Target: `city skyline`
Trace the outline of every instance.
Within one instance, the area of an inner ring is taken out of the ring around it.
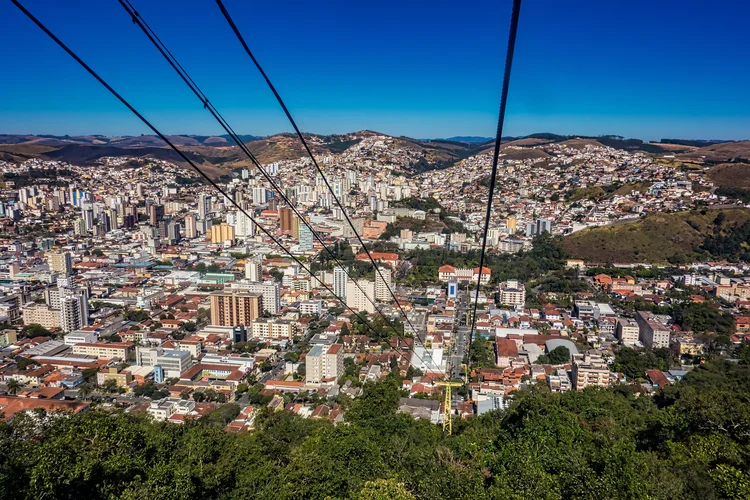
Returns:
[[[750,106],[740,83],[749,71],[744,67],[726,71],[747,46],[748,34],[732,27],[747,15],[746,5],[726,5],[719,9],[703,9],[698,2],[663,2],[643,14],[635,5],[628,11],[589,3],[570,5],[529,1],[523,7],[505,135],[521,136],[539,132],[596,136],[610,134],[653,140],[665,138],[744,140],[750,125]],[[242,29],[253,34],[249,41],[305,131],[326,134],[366,129],[418,138],[437,138],[465,135],[493,136],[494,132],[510,3],[457,10],[442,2],[427,10],[415,5],[372,9],[339,5],[299,6],[292,12],[267,5],[246,7],[237,2],[228,4]],[[9,54],[13,74],[0,83],[0,94],[6,96],[0,109],[0,130],[7,133],[73,135],[138,135],[149,132],[8,3],[0,6],[0,15],[13,21],[0,37],[6,46],[23,47]],[[115,2],[103,4],[84,2],[73,7],[40,2],[27,6],[169,134],[220,135],[220,131]],[[277,105],[212,4],[187,3],[179,9],[169,3],[135,5],[236,129],[245,133],[264,136],[289,130]],[[194,26],[196,17],[204,24],[198,37],[184,28]]]

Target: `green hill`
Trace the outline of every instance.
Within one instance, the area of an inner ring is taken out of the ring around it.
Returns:
[[[707,240],[750,221],[750,210],[742,208],[703,210],[668,214],[660,213],[652,214],[638,221],[594,228],[581,231],[568,236],[563,241],[563,247],[573,257],[583,259],[588,262],[651,263],[677,263],[694,259],[702,255],[711,256],[700,248]]]

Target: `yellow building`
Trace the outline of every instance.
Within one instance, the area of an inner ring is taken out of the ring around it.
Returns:
[[[126,388],[127,389],[134,379],[130,372],[124,371],[118,373],[117,368],[111,367],[106,370],[107,371],[97,372],[97,385],[102,386],[108,380],[115,380],[118,387]]]
[[[515,218],[513,217],[508,217],[506,220],[506,227],[512,231],[516,231],[517,226],[517,222]]]
[[[211,227],[211,242],[215,244],[223,243],[226,241],[233,241],[235,238],[235,234],[234,227],[225,223],[219,224],[221,225]]]

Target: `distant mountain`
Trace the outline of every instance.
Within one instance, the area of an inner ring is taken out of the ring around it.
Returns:
[[[452,137],[443,139],[434,139],[437,141],[446,141],[466,143],[473,144],[483,144],[495,140],[494,137],[468,136],[456,136]]]
[[[630,151],[642,151],[670,161],[713,165],[729,162],[734,163],[750,160],[750,141],[739,142],[667,140],[652,143],[612,135],[592,137],[538,133],[518,138],[503,137],[503,158],[519,160],[534,158],[542,159],[555,154],[559,145],[579,149],[588,146],[605,146]],[[167,147],[159,137],[152,135],[110,137],[99,135],[71,136],[0,134],[0,160],[17,163],[38,157],[70,162],[81,165],[92,164],[104,156],[150,157],[181,163],[181,158]],[[492,138],[473,136],[457,136],[445,139],[431,139],[423,140],[406,137],[396,137],[369,130],[331,135],[304,134],[313,153],[317,155],[340,154],[364,140],[376,136],[389,137],[388,146],[397,158],[399,149],[411,150],[416,153],[408,163],[400,167],[404,173],[418,173],[450,167],[458,161],[474,155],[492,153],[494,146]],[[251,162],[235,145],[229,136],[173,135],[167,137],[193,160],[219,175],[233,169],[251,166]],[[239,136],[261,163],[300,159],[308,154],[295,134],[283,133],[264,137],[245,135]]]

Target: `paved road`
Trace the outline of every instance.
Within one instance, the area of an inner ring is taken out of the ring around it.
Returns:
[[[460,373],[461,365],[464,361],[465,350],[469,335],[470,328],[464,324],[464,319],[469,303],[469,298],[466,292],[460,292],[456,301],[456,314],[454,332],[455,340],[453,343],[453,348],[450,360],[452,367],[452,378],[460,378]]]

